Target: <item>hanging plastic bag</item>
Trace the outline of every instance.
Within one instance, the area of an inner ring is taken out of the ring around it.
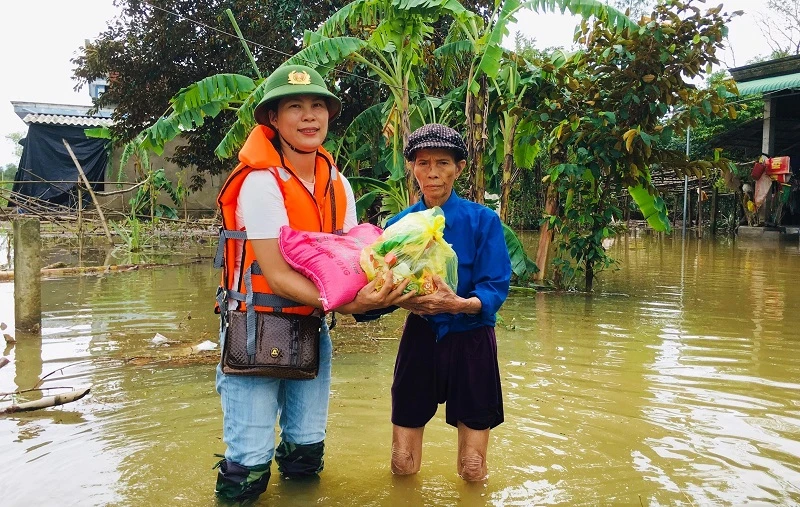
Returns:
[[[437,289],[433,281],[433,276],[438,275],[455,291],[458,283],[457,276],[458,259],[455,252],[443,238],[445,219],[443,212],[438,206],[424,211],[410,213],[387,228],[375,242],[361,251],[360,263],[370,281],[379,277],[376,289],[380,290],[385,272],[392,270],[394,284],[401,283],[405,278],[410,280],[405,292],[413,291],[420,295],[435,293]]]

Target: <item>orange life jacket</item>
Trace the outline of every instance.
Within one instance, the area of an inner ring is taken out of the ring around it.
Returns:
[[[236,230],[236,214],[237,200],[242,184],[249,173],[255,170],[266,170],[274,175],[283,196],[290,227],[297,230],[336,233],[341,234],[347,209],[347,202],[344,184],[330,154],[321,146],[317,152],[315,174],[315,186],[313,195],[294,173],[285,159],[275,148],[271,141],[277,135],[273,129],[259,124],[250,134],[239,154],[240,163],[231,173],[220,191],[218,203],[222,216],[219,244],[214,266],[223,268],[217,299],[216,313],[222,312],[226,309],[266,311],[280,311],[304,315],[309,315],[315,311],[314,307],[303,305],[274,294],[262,273],[244,229]],[[243,241],[240,266],[236,267],[237,245]],[[236,302],[234,306],[228,306],[231,300]]]

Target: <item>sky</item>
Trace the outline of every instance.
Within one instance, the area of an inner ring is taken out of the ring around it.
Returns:
[[[74,92],[75,81],[71,78],[73,66],[70,62],[86,39],[92,40],[104,30],[107,24],[118,12],[112,0],[33,0],[13,1],[5,0],[0,17],[0,67],[4,70],[0,85],[0,166],[19,162],[14,155],[14,145],[5,138],[7,134],[26,131],[26,126],[14,113],[10,101],[37,102],[84,105],[92,104],[86,87]],[[757,13],[763,12],[767,0],[710,0],[705,7],[714,6],[721,2],[728,11],[745,10],[745,15],[734,20],[729,26],[730,47],[721,57],[726,67],[740,66],[757,56],[769,54],[770,50],[755,21]],[[521,12],[517,17],[519,22],[511,28],[512,34],[517,31],[536,39],[538,47],[570,46],[577,18],[568,15]],[[257,36],[245,34],[249,39],[258,40]]]

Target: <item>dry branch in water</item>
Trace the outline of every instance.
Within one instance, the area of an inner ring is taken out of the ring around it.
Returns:
[[[38,410],[39,409],[62,405],[79,400],[85,396],[90,392],[90,387],[52,396],[46,396],[39,400],[13,405],[2,410],[0,414],[10,414],[18,412]]]
[[[124,272],[147,268],[174,267],[202,262],[205,258],[199,257],[186,262],[165,264],[156,263],[111,265],[105,266],[91,266],[55,268],[41,268],[41,275],[47,277],[69,276],[76,275],[90,275],[107,273],[112,272]],[[0,281],[10,281],[14,279],[14,274],[13,270],[0,270]]]

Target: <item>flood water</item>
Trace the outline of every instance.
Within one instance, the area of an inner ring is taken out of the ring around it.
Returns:
[[[369,325],[341,324],[334,333],[336,349],[325,464],[319,482],[283,481],[273,475],[262,505],[499,505],[800,505],[800,251],[797,242],[765,245],[726,240],[682,240],[678,234],[666,240],[650,236],[621,238],[611,248],[622,269],[601,274],[594,294],[514,293],[500,312],[504,323],[497,330],[506,422],[492,432],[489,453],[490,478],[482,485],[465,485],[455,473],[456,431],[444,423],[442,408],[426,430],[422,471],[415,477],[397,478],[390,475],[390,384],[402,317],[399,313]],[[77,402],[31,413],[0,416],[0,478],[3,485],[1,505],[214,505],[215,453],[222,453],[220,406],[214,387],[213,359],[184,360],[193,345],[216,338],[212,301],[218,273],[207,263],[77,278],[49,279],[43,282],[43,337],[20,336],[2,352],[13,362],[0,371],[0,392],[32,387],[43,374],[71,365],[47,379],[44,387],[92,385],[91,395]],[[13,284],[0,282],[0,321],[13,321]],[[154,346],[155,332],[172,342]]]

